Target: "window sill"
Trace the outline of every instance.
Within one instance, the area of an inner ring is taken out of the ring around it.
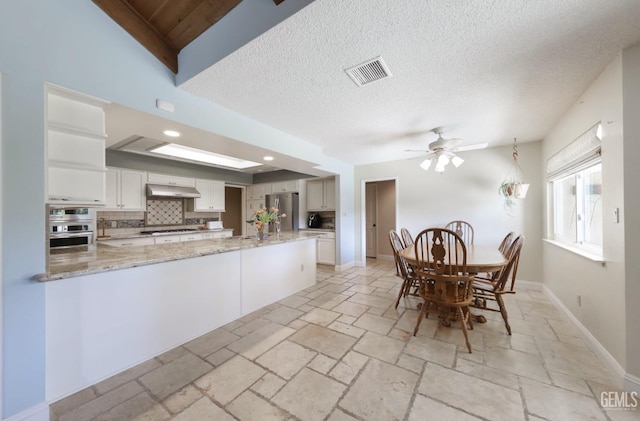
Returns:
[[[592,261],[600,263],[603,265],[606,263],[603,256],[596,253],[593,253],[577,247],[573,247],[564,243],[558,241],[547,239],[543,239],[544,242],[551,244],[581,256]]]

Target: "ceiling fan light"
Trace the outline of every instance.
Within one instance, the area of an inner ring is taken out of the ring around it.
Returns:
[[[464,161],[465,160],[457,156],[454,156],[451,160],[452,163],[456,168],[460,166]]]
[[[439,163],[438,162],[435,168],[435,172],[439,173],[443,173],[445,170],[445,165],[442,165]]]
[[[448,164],[450,160],[448,156],[443,154],[438,157],[438,159],[437,166],[440,166],[443,168]],[[437,171],[437,167],[436,168]],[[443,170],[444,172],[444,169]]]
[[[428,158],[424,160],[420,165],[421,168],[426,171],[427,170],[429,169],[431,165],[431,161],[433,161],[429,158]]]

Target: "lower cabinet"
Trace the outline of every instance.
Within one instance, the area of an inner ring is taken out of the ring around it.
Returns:
[[[200,233],[189,233],[191,234],[186,234],[180,235],[180,240],[181,242],[194,241],[205,239],[204,234]]]
[[[196,232],[187,234],[173,235],[167,235],[150,237],[146,237],[122,239],[100,240],[99,243],[115,247],[125,247],[151,245],[202,240],[209,239],[215,239],[228,238],[233,236],[233,230],[229,229],[225,229],[217,232]]]
[[[324,237],[322,237],[317,239],[317,263],[323,264],[334,265],[336,264],[336,251],[335,234],[331,233]]]
[[[155,244],[162,244],[180,242],[182,241],[180,235],[166,235],[162,236],[159,236],[155,238]]]
[[[155,244],[155,239],[150,237],[148,238],[136,238],[122,239],[104,240],[100,240],[99,243],[115,247],[127,247],[138,246],[151,245]]]
[[[229,238],[233,236],[233,230],[221,230],[223,231],[204,233],[203,235],[203,239],[212,239]]]

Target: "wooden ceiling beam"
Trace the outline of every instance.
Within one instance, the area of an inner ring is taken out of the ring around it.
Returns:
[[[170,45],[162,35],[143,17],[124,0],[94,0],[92,1],[106,13],[164,64],[175,73],[178,74],[178,51]]]

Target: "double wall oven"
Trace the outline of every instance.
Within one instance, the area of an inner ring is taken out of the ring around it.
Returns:
[[[95,224],[95,213],[93,209],[89,208],[49,208],[49,229],[48,233],[50,249],[59,248],[66,248],[70,247],[85,246],[93,244]]]

